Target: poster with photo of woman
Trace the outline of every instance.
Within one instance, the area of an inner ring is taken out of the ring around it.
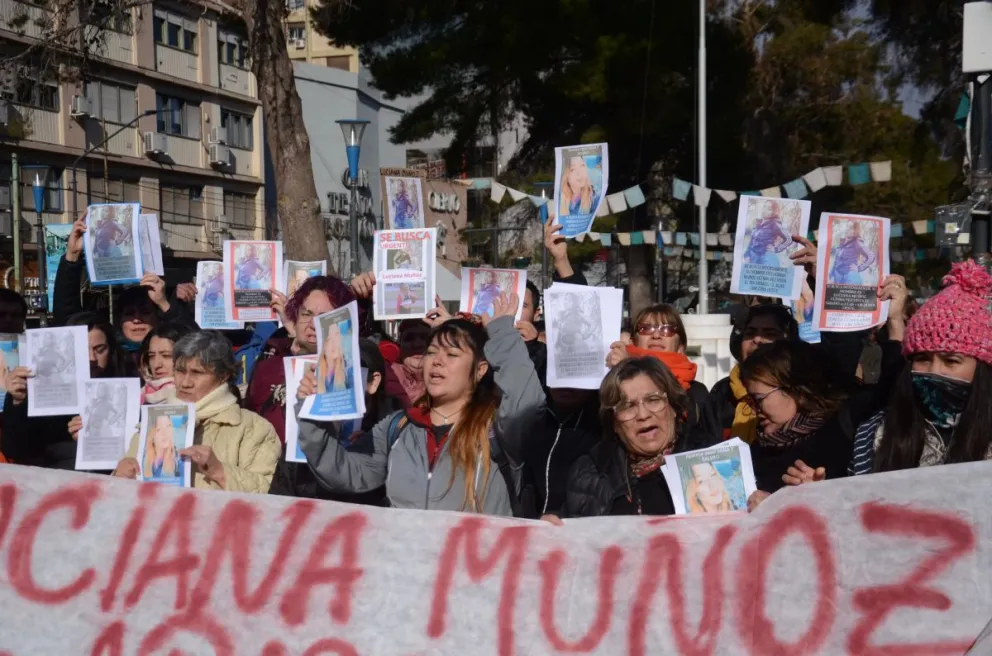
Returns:
[[[28,417],[68,415],[73,416],[81,414],[83,396],[83,384],[90,379],[90,368],[88,331],[86,326],[31,329],[25,332],[23,343],[24,347],[20,352],[20,364],[31,369],[34,375],[27,379]]]
[[[84,471],[99,470],[113,470],[124,456],[135,429],[139,424],[139,411],[141,399],[141,386],[139,378],[101,378],[88,380],[84,385],[84,405],[81,413],[82,425],[77,438],[75,469]]]
[[[194,445],[195,409],[192,404],[169,404],[171,405],[142,406],[138,456],[140,471],[139,480],[155,482],[177,487],[191,487],[191,462],[180,457],[179,452]]]
[[[196,268],[196,279],[197,293],[194,303],[194,317],[197,324],[204,330],[243,330],[244,322],[227,320],[227,307],[229,303],[226,296],[226,289],[224,283],[224,263],[217,261],[199,261]]]
[[[314,318],[315,328],[318,335],[317,379],[317,393],[305,400],[300,413],[301,418],[323,421],[354,419],[362,417],[365,413],[364,390],[361,380],[357,302],[353,301],[347,305]]]
[[[19,344],[21,340],[19,335],[15,334],[0,334],[0,409],[5,401],[7,392],[5,383],[7,375],[10,371],[17,367],[19,363]]]
[[[608,145],[604,143],[555,148],[555,159],[556,167],[554,200],[556,209],[554,222],[564,226],[558,235],[568,238],[573,238],[590,230],[601,205],[605,200],[608,185],[609,171]]]
[[[303,261],[285,260],[283,266],[283,275],[282,279],[284,287],[281,291],[286,295],[287,299],[292,297],[296,290],[309,278],[326,275],[326,270],[327,264],[326,260],[316,261]]]
[[[273,289],[282,289],[281,277],[283,272],[283,245],[281,241],[224,241],[223,246],[224,281],[227,321],[261,322],[277,320],[277,315],[270,306]]]
[[[88,276],[92,285],[102,285],[136,283],[143,277],[142,256],[138,241],[140,230],[140,205],[136,203],[91,204],[87,209],[86,226],[83,242]]]
[[[700,514],[747,511],[747,499],[757,489],[749,447],[737,437],[712,447],[667,456],[662,469],[677,514]]]

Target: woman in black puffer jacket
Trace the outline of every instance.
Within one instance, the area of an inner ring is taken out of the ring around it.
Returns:
[[[606,435],[590,452],[576,460],[569,473],[563,512],[564,517],[584,517],[610,515],[670,515],[675,513],[674,505],[661,470],[666,455],[711,446],[715,439],[697,430],[686,430],[685,419],[689,401],[673,375],[654,357],[627,359],[610,371],[600,387],[600,416]]]

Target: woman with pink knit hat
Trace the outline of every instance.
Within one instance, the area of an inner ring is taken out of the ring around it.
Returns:
[[[903,353],[908,361],[894,388],[888,408],[863,424],[857,431],[850,474],[891,471],[918,467],[992,459],[992,313],[990,309],[992,278],[977,262],[954,263],[944,280],[945,288],[921,307],[908,324],[903,341]]]

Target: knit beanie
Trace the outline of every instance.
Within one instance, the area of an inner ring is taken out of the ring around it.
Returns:
[[[982,266],[970,260],[965,262],[952,264],[951,272],[942,280],[946,288],[925,303],[908,323],[903,342],[903,353],[907,356],[927,352],[957,353],[975,358],[988,364],[992,364],[992,315],[989,296],[992,291],[992,277]]]

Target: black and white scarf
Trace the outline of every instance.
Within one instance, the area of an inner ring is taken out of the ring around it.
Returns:
[[[802,413],[797,413],[787,424],[773,433],[767,434],[759,430],[757,441],[761,446],[777,448],[784,448],[792,446],[804,440],[821,428],[826,423],[827,417]]]

